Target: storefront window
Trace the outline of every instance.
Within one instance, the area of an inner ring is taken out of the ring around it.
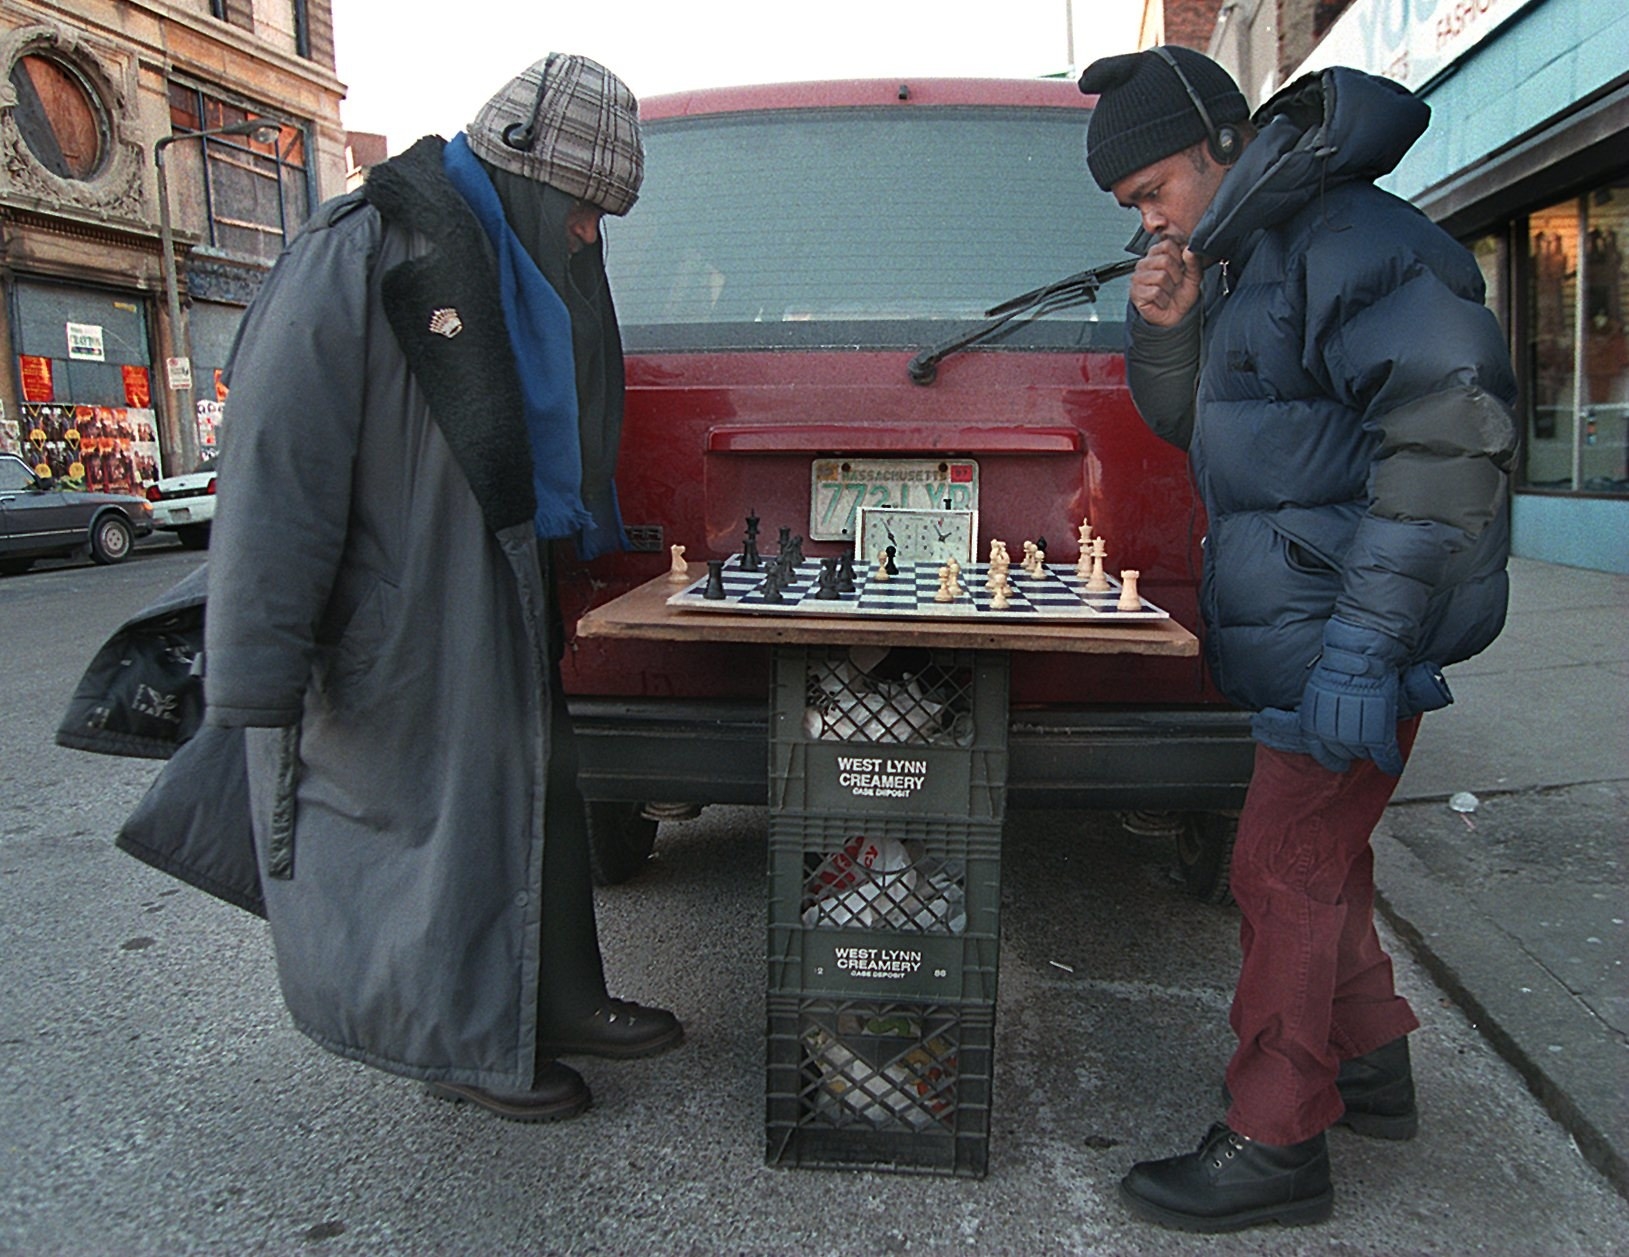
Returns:
[[[300,127],[267,118],[268,125],[277,129],[276,138],[263,142],[254,136],[212,136],[185,147],[201,147],[205,158],[201,163],[190,155],[177,154],[174,170],[195,169],[197,182],[193,190],[179,187],[183,174],[171,174],[178,202],[196,205],[206,222],[209,245],[230,253],[272,262],[309,215],[309,182],[304,131]],[[170,83],[171,126],[177,134],[218,129],[263,116],[182,83]]]
[[[1621,179],[1531,214],[1527,219],[1526,312],[1527,433],[1523,485],[1530,490],[1629,496],[1629,345],[1624,318],[1626,279],[1620,242],[1629,242],[1629,179]]]

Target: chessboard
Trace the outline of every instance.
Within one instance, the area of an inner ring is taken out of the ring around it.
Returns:
[[[854,590],[818,599],[820,564],[816,559],[798,563],[778,602],[765,601],[765,570],[742,571],[738,554],[722,565],[723,598],[705,598],[709,576],[693,582],[667,599],[667,605],[686,610],[776,614],[991,620],[1027,622],[1088,620],[1097,623],[1133,623],[1169,619],[1168,613],[1141,597],[1139,610],[1119,610],[1120,583],[1110,576],[1108,591],[1090,592],[1071,567],[1056,569],[1046,564],[1038,577],[1013,564],[1007,577],[1013,591],[1004,609],[992,607],[993,594],[985,586],[989,565],[981,562],[964,565],[960,572],[961,594],[948,603],[934,600],[940,586],[938,564],[930,562],[900,563],[899,573],[879,581],[875,567],[855,567]]]

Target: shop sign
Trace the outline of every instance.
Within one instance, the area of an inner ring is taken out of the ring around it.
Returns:
[[[54,391],[51,359],[42,356],[21,355],[19,359],[23,401],[31,403],[48,403],[54,401]]]
[[[1354,0],[1330,29],[1309,58],[1290,77],[1336,65],[1350,66],[1390,78],[1417,92],[1534,0]]]
[[[171,391],[189,391],[193,388],[190,357],[181,357],[170,357],[166,359],[168,385]]]
[[[103,329],[100,325],[94,325],[69,322],[65,324],[68,347],[68,355],[71,360],[102,362],[106,361],[104,348]]]

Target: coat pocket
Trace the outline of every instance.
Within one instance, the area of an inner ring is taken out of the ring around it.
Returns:
[[[381,579],[376,579],[367,588],[334,640],[319,676],[318,686],[336,703],[344,703],[356,694],[376,668],[388,639],[396,591],[394,586]]]

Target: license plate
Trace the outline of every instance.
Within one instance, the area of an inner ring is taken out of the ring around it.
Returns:
[[[811,468],[811,493],[810,538],[815,541],[846,541],[854,539],[858,509],[881,507],[970,510],[978,508],[978,464],[970,459],[824,459],[814,459]]]
[[[185,521],[190,520],[190,508],[182,507],[178,508],[174,508],[171,513],[173,521]]]

